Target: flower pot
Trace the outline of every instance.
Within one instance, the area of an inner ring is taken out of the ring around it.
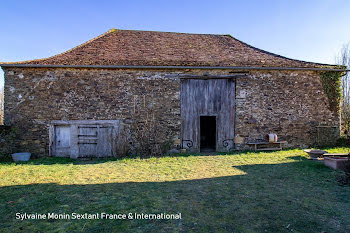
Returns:
[[[12,158],[15,162],[20,161],[29,161],[31,154],[32,153],[26,152],[19,152],[21,153],[16,153],[12,154]]]

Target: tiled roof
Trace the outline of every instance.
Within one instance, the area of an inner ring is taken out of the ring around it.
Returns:
[[[6,63],[7,64],[27,64],[50,65],[101,65],[105,66],[112,65],[116,66],[120,65],[135,66],[233,66],[256,67],[324,67],[329,65],[301,61],[287,58],[258,49],[240,41],[229,35],[197,34],[148,31],[124,30],[113,29],[91,40],[63,53],[47,58],[20,62]]]

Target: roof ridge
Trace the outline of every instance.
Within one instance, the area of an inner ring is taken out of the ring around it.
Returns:
[[[257,48],[237,39],[229,34],[202,34],[175,32],[149,31],[122,29],[118,29],[112,28],[104,33],[66,51],[49,57],[24,61],[1,63],[4,64],[31,64],[72,65],[162,65],[185,65],[218,66],[250,66],[271,67],[275,66],[308,67],[327,67],[334,68],[338,66],[326,64],[305,61],[289,58]],[[193,47],[190,43],[197,43]]]
[[[0,64],[21,64],[31,62],[39,62],[45,60],[54,58],[68,53],[74,50],[82,47],[93,42],[94,41],[103,37],[111,33],[112,33],[120,31],[141,32],[149,32],[168,33],[175,34],[194,35],[203,35],[222,36],[227,36],[227,34],[214,34],[196,33],[192,33],[172,32],[159,31],[145,30],[139,30],[125,29],[121,29],[111,28],[111,29],[87,41],[68,50],[58,54],[51,56],[43,58],[29,60],[13,62],[3,62]]]
[[[195,35],[208,35],[221,36],[225,36],[228,34],[220,34],[204,33],[196,33],[182,32],[178,32],[164,31],[160,31],[154,30],[156,31],[150,30],[141,30],[125,29],[115,29],[114,30],[118,31],[123,31],[140,32],[151,32],[168,33],[178,34]],[[110,29],[112,30],[113,30],[113,29]]]
[[[307,61],[296,59],[291,58],[287,57],[274,53],[258,48],[242,41],[236,38],[229,34],[228,34],[224,36],[226,36],[230,37],[230,38],[235,40],[259,52],[260,52],[276,57],[298,62],[305,64],[306,63],[323,66],[339,66],[335,64],[318,63],[316,62]]]
[[[41,61],[49,59],[54,58],[58,56],[63,55],[72,51],[78,48],[80,48],[88,44],[111,33],[118,31],[117,29],[113,28],[103,33],[102,34],[95,37],[85,42],[70,49],[61,53],[51,56],[44,58],[35,59],[31,60],[28,60],[16,62],[11,62],[1,63],[4,64],[9,64],[14,63],[19,64],[23,63],[34,62]]]

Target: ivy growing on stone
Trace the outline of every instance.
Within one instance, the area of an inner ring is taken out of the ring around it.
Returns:
[[[341,78],[344,74],[344,72],[338,71],[324,71],[326,72],[321,72],[321,75],[324,92],[327,94],[330,107],[330,110],[335,112],[339,112],[340,110],[340,101],[342,96],[341,85]]]

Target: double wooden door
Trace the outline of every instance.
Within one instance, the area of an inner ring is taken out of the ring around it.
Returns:
[[[56,125],[54,128],[54,138],[55,138],[52,152],[54,156],[70,156],[73,154],[80,158],[91,157],[108,157],[113,155],[113,126],[103,125],[92,125]]]
[[[232,79],[190,79],[186,78],[181,80],[181,110],[182,126],[181,130],[182,142],[183,147],[195,152],[200,151],[201,146],[201,138],[202,136],[202,145],[204,141],[203,136],[215,139],[215,145],[212,147],[219,151],[226,151],[234,147],[234,139],[235,109],[235,81]],[[205,129],[201,129],[201,122],[205,117],[213,119],[216,121],[212,125],[217,128],[209,131],[214,135],[209,135],[209,133],[203,133]]]

